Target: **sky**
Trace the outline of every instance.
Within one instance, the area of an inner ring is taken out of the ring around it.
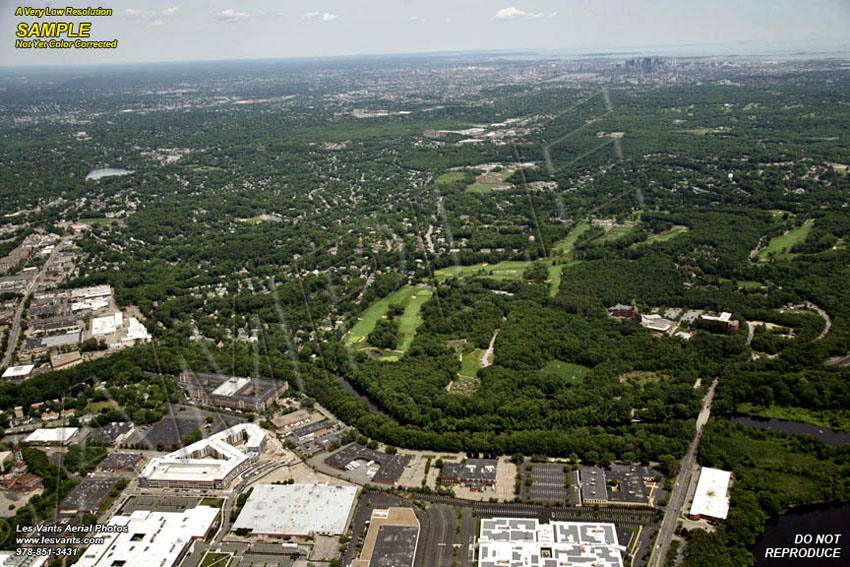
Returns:
[[[303,57],[488,50],[539,50],[575,52],[654,46],[663,48],[686,44],[768,43],[831,42],[850,47],[850,0],[326,0],[105,0],[101,3],[16,3],[22,0],[0,0],[0,29],[5,35],[0,43],[0,66],[16,66]],[[39,21],[92,22],[90,40],[118,40],[118,49],[14,49],[17,24]],[[113,9],[112,17],[35,18],[14,16],[18,6],[63,8],[68,4],[81,8],[88,6]]]

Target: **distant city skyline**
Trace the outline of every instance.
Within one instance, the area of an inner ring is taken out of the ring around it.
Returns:
[[[717,0],[710,2],[663,0],[647,3],[630,0],[508,0],[362,1],[344,0],[279,2],[272,0],[214,0],[202,1],[160,0],[119,0],[91,7],[112,8],[113,17],[37,18],[15,16],[16,3],[0,9],[0,28],[7,33],[0,49],[0,66],[14,66],[311,57],[489,50],[595,51],[634,47],[748,43],[755,44],[832,44],[844,49],[850,49],[850,3],[845,0],[814,0],[806,3],[795,0]],[[52,49],[14,49],[15,33],[18,22],[91,21],[91,40],[118,40],[118,50]]]

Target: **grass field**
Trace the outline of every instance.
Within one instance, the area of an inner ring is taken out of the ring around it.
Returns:
[[[417,327],[422,323],[421,308],[432,297],[432,290],[429,288],[415,288],[415,293],[409,297],[403,313],[399,318],[398,349],[405,353],[408,350],[414,338]]]
[[[109,218],[86,218],[80,219],[80,223],[87,224],[93,226],[107,226],[115,222],[115,219]]]
[[[737,285],[738,289],[754,289],[767,288],[766,284],[757,281],[747,280],[738,280]],[[732,280],[725,278],[719,278],[720,282],[730,282],[734,280]]]
[[[646,243],[652,243],[663,242],[671,239],[689,230],[687,226],[681,225],[674,225],[672,228],[659,234],[650,236],[646,241]]]
[[[553,253],[558,253],[570,257],[574,246],[578,237],[590,228],[590,224],[586,221],[579,221],[574,227],[568,236],[564,239],[556,243],[553,247]]]
[[[606,230],[605,234],[596,241],[602,243],[615,241],[631,233],[636,227],[632,224],[625,224],[627,225],[613,227]]]
[[[640,385],[659,382],[664,376],[652,371],[633,371],[619,376],[619,381],[622,382],[633,381]]]
[[[756,417],[771,418],[809,423],[821,427],[845,431],[850,431],[850,410],[813,410],[795,407],[781,407],[773,405],[769,407],[756,407],[749,403],[738,404],[736,409],[737,413]]]
[[[565,362],[558,360],[552,360],[545,365],[541,370],[542,372],[551,373],[563,379],[575,382],[580,382],[591,370],[591,368],[581,365],[573,363]]]
[[[505,261],[495,264],[477,264],[466,266],[452,266],[440,269],[435,272],[435,277],[439,280],[451,277],[463,277],[475,275],[495,278],[496,279],[512,279],[521,278],[524,271],[532,262],[528,261]]]
[[[403,352],[407,350],[412,342],[415,335],[415,330],[421,322],[420,308],[432,295],[432,289],[415,286],[405,286],[387,296],[372,303],[361,316],[359,320],[352,328],[347,337],[347,342],[359,348],[369,348],[365,338],[374,330],[376,323],[388,310],[391,304],[396,304],[404,307],[404,311],[399,320],[398,350]],[[390,360],[389,356],[384,358]]]
[[[480,359],[486,350],[483,349],[475,349],[470,352],[464,353],[462,357],[460,374],[466,376],[474,378],[477,377],[477,373],[480,367]]]
[[[456,171],[450,171],[443,174],[436,178],[435,183],[439,185],[445,185],[450,184],[463,179],[467,176],[464,172]]]
[[[548,270],[549,288],[549,293],[550,297],[556,296],[558,292],[562,277],[562,273],[563,269],[580,264],[582,260],[573,260],[575,261],[570,261],[563,264],[559,264],[554,266],[549,266]]]
[[[491,184],[481,183],[477,181],[474,183],[467,186],[466,191],[471,193],[486,194],[492,192],[493,188],[503,184],[504,180],[513,173],[513,170],[501,170],[503,171],[489,173],[488,176],[498,178],[500,183]]]
[[[793,229],[782,235],[772,238],[768,244],[764,249],[760,250],[757,257],[759,261],[764,262],[768,261],[771,254],[778,259],[790,259],[792,256],[789,250],[796,244],[805,241],[813,225],[813,219],[808,219],[801,225]]]

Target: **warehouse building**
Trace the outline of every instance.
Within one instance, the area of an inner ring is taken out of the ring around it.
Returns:
[[[358,488],[353,486],[333,486],[325,484],[302,484],[280,485],[262,484],[255,486],[231,530],[248,530],[253,536],[298,537],[307,537],[311,535],[339,536],[346,531],[354,505]]]
[[[66,445],[74,435],[78,432],[78,428],[74,427],[58,427],[56,428],[45,428],[37,429],[24,439],[23,443],[38,444],[57,444]]]
[[[15,380],[22,380],[28,378],[31,374],[35,367],[32,363],[27,365],[11,366],[6,369],[2,375],[2,379]]]
[[[58,510],[62,514],[79,514],[92,513],[96,512],[109,496],[118,483],[118,479],[114,478],[104,479],[100,479],[85,477],[68,495],[61,503]]]
[[[124,533],[98,533],[98,537],[103,538],[103,543],[90,545],[76,563],[77,567],[107,567],[130,566],[142,564],[159,567],[174,567],[184,558],[192,543],[207,536],[220,513],[219,509],[206,506],[199,506],[179,513],[167,512],[136,511],[128,516],[114,516],[108,525],[120,526]],[[143,563],[139,561],[140,556],[144,558]]]
[[[285,381],[275,381],[257,378],[238,377],[221,374],[203,373],[197,373],[190,370],[180,373],[177,377],[177,383],[184,387],[187,395],[203,405],[258,412],[268,409],[281,395],[287,389],[288,385]]]
[[[570,566],[623,567],[622,555],[614,523],[568,522],[554,521],[543,525],[535,518],[495,518],[481,520],[478,547],[479,554],[478,567],[539,567]]]
[[[235,426],[162,457],[152,459],[143,469],[139,477],[139,487],[167,488],[224,489],[237,477],[256,462],[266,441],[266,433],[258,426],[251,423],[244,423]]]
[[[693,519],[700,519],[705,517],[717,519],[726,519],[729,509],[729,491],[731,480],[731,472],[707,467],[702,467],[689,515]]]

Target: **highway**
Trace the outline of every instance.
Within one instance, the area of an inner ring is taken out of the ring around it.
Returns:
[[[665,515],[659,529],[657,540],[648,564],[651,567],[659,567],[663,565],[683,507],[688,494],[700,439],[705,425],[709,419],[711,405],[718,380],[714,380],[703,401],[703,407],[697,419],[695,436],[681,464],[680,473],[671,493]]]

